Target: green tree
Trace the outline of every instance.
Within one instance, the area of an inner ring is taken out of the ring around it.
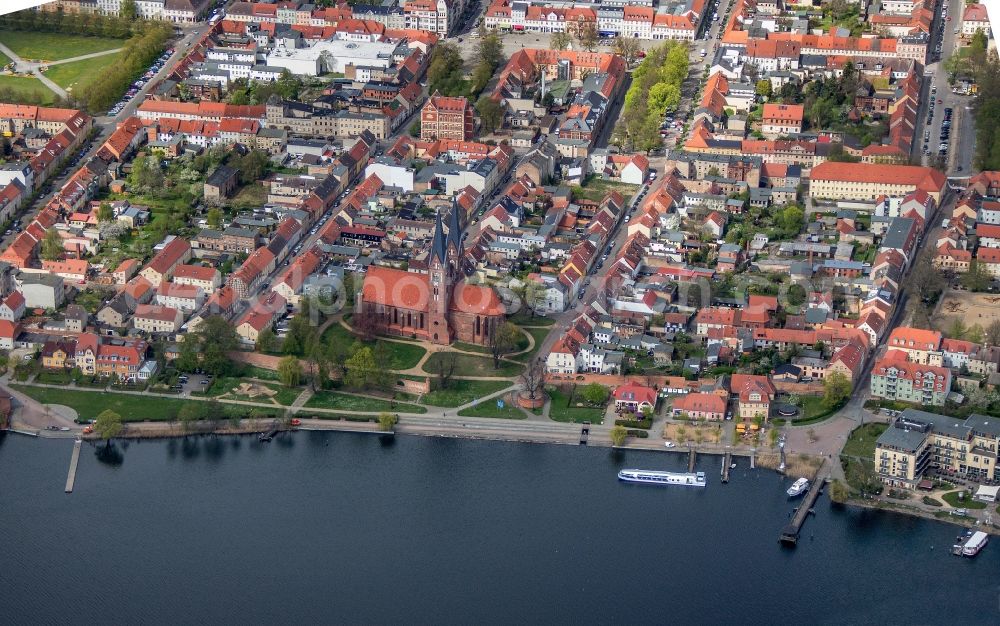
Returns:
[[[619,447],[623,445],[628,434],[626,428],[620,425],[615,425],[611,430],[610,434],[612,442],[615,447]]]
[[[1000,320],[993,320],[987,327],[985,331],[985,340],[987,344],[997,346],[995,345],[1000,345]]]
[[[477,57],[482,64],[489,67],[491,71],[500,65],[503,59],[503,45],[499,34],[495,31],[487,31],[484,27],[480,27],[478,42],[476,46]]]
[[[762,79],[757,81],[756,86],[756,94],[764,98],[769,98],[772,93],[772,85],[769,79]]]
[[[798,232],[804,227],[804,210],[796,205],[788,205],[780,213],[777,221],[779,226],[786,231]]]
[[[209,228],[217,229],[221,227],[222,221],[222,211],[217,207],[211,207],[206,214],[206,222]]]
[[[504,115],[503,110],[500,104],[488,95],[484,94],[479,99],[476,104],[476,108],[482,123],[482,132],[485,134],[491,134],[502,125]]]
[[[839,372],[834,372],[824,378],[824,388],[823,405],[829,409],[839,406],[850,397],[852,386],[850,380],[843,374]]]
[[[226,375],[233,370],[234,364],[228,353],[237,349],[238,345],[238,339],[234,327],[224,318],[220,316],[211,316],[204,319],[194,333],[188,333],[187,338],[193,338],[201,354],[200,365],[202,369],[211,374],[218,376]]]
[[[135,0],[122,0],[119,6],[119,15],[123,20],[132,21],[137,18],[138,14]]]
[[[277,342],[277,338],[274,332],[270,328],[266,328],[258,334],[258,338],[255,346],[257,351],[261,353],[267,353],[271,352],[275,349]]]
[[[380,430],[387,432],[392,430],[397,421],[395,414],[387,412],[381,412],[378,417],[379,426]]]
[[[807,295],[805,288],[801,285],[797,284],[791,284],[788,289],[787,296],[788,304],[792,306],[800,306],[805,302]]]
[[[596,23],[592,22],[586,22],[578,31],[576,35],[577,41],[584,50],[592,52],[596,49],[599,39]]]
[[[365,389],[373,382],[378,368],[375,359],[372,349],[368,347],[362,347],[353,354],[344,364],[345,369],[344,380],[345,385],[352,388]]]
[[[102,438],[106,441],[118,436],[121,432],[123,428],[122,417],[121,415],[107,408],[98,415],[93,426],[94,431]]]
[[[628,65],[632,65],[637,60],[641,47],[639,41],[634,38],[620,36],[615,38],[613,46],[614,53],[623,57]]]
[[[41,255],[44,260],[53,261],[60,259],[63,253],[63,246],[61,237],[58,230],[51,228],[46,231],[41,244]]]
[[[836,479],[831,482],[829,494],[831,501],[840,504],[846,503],[849,493],[847,486],[843,482],[838,479]]]
[[[990,275],[985,267],[979,263],[977,259],[972,259],[967,272],[963,274],[960,280],[961,284],[971,291],[985,291],[990,285],[991,279]]]
[[[965,325],[960,318],[955,318],[949,327],[948,333],[948,337],[954,339],[962,339],[964,336],[967,330]]]
[[[179,354],[175,362],[175,367],[182,372],[191,372],[198,368],[200,363],[199,358],[197,340],[194,335],[188,335],[184,341],[180,342]]]
[[[114,220],[114,213],[111,204],[107,202],[101,202],[97,211],[97,218],[100,223],[106,223]]]
[[[590,383],[581,390],[580,394],[587,403],[595,406],[604,405],[607,401],[609,394],[608,389],[598,383]]]
[[[295,387],[299,386],[303,372],[301,364],[296,356],[286,356],[280,360],[278,367],[278,374],[279,380],[285,387]]]
[[[520,330],[517,326],[510,322],[504,322],[499,327],[495,328],[489,338],[488,345],[494,364],[494,369],[500,369],[500,363],[502,358],[507,354],[513,351],[521,334]]]
[[[570,34],[564,31],[558,31],[551,36],[550,43],[551,48],[555,50],[564,50],[568,48],[572,42],[572,38]]]

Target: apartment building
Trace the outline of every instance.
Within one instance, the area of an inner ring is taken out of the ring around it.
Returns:
[[[464,97],[443,97],[436,91],[425,104],[421,112],[421,139],[425,140],[448,139],[462,141],[467,141],[473,139],[474,129],[474,119],[472,107],[468,100]]]
[[[762,134],[772,136],[797,134],[802,132],[804,113],[804,105],[797,105],[769,103],[763,105],[762,120]]]
[[[939,202],[946,183],[945,175],[933,168],[918,166],[864,163],[847,163],[826,161],[812,168],[810,175],[809,196],[814,199],[841,200],[876,200],[881,196],[904,196],[916,190],[922,190]]]
[[[918,404],[925,406],[943,406],[951,389],[952,373],[947,368],[910,362],[903,351],[891,350],[876,362],[871,374],[871,395],[875,397]]]
[[[894,487],[915,488],[928,469],[977,481],[992,481],[1000,479],[997,464],[997,453],[1000,448],[1000,419],[975,413],[966,418],[955,418],[914,409],[906,409],[877,440],[874,458],[876,470],[884,482]]]

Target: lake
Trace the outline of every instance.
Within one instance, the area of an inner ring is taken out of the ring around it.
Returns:
[[[623,484],[615,478],[620,467],[685,470],[686,455],[580,447],[327,432],[297,432],[264,444],[251,437],[200,437],[120,443],[114,455],[97,455],[97,447],[84,443],[74,494],[63,493],[72,443],[0,434],[0,519],[5,535],[0,560],[0,586],[7,623],[69,622],[172,623],[348,622],[353,623],[789,623],[997,623],[1000,619],[1000,541],[995,540],[974,560],[950,555],[957,527],[890,513],[835,507],[822,495],[795,548],[783,548],[776,540],[793,507],[783,490],[792,482],[769,471],[752,471],[742,458],[728,485],[719,483],[720,457],[700,457],[699,466],[711,479],[706,489]]]

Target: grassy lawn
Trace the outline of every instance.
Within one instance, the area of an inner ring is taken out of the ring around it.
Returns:
[[[605,413],[604,408],[568,406],[569,399],[567,395],[557,388],[547,390],[551,400],[549,417],[555,421],[580,423],[588,421],[594,424],[598,424],[602,423]]]
[[[185,403],[198,401],[163,398],[156,397],[153,401],[140,395],[132,395],[102,392],[93,392],[63,389],[42,388],[17,385],[16,389],[43,403],[64,405],[75,409],[83,420],[95,419],[99,413],[108,408],[118,413],[127,421],[140,421],[145,420],[160,421],[173,420],[179,410]]]
[[[35,382],[45,384],[68,384],[71,380],[69,371],[49,370],[43,370],[35,377]]]
[[[537,355],[542,343],[551,331],[549,328],[524,328],[523,330],[531,335],[534,340],[534,346],[531,351],[511,357],[513,360],[524,363],[528,362]]]
[[[492,399],[471,407],[459,411],[458,415],[468,417],[481,417],[505,419],[527,419],[525,413],[509,402],[505,402],[503,409],[497,407],[496,399]]]
[[[508,318],[509,321],[519,326],[524,327],[538,326],[539,327],[550,327],[556,322],[553,318],[536,315],[533,317],[528,313],[520,312]]]
[[[574,199],[584,199],[599,203],[608,192],[616,190],[621,194],[627,205],[638,190],[639,186],[592,177],[585,181],[584,186],[570,186]]]
[[[244,377],[261,379],[266,380],[278,380],[277,371],[260,368],[255,366],[244,366],[243,373]]]
[[[462,342],[454,342],[453,347],[458,350],[462,350],[468,352],[473,352],[481,354],[490,355],[491,351],[490,347],[486,346]],[[517,342],[512,352],[516,352],[527,349],[529,343],[527,338],[522,332],[518,336]],[[509,354],[507,358],[513,358]]]
[[[24,100],[37,97],[37,101],[43,104],[50,104],[55,101],[56,95],[51,91],[40,81],[37,78],[31,77],[0,75],[0,88],[11,89],[16,100]]]
[[[388,411],[414,413],[422,413],[427,412],[425,408],[417,405],[348,394],[330,391],[320,391],[311,397],[304,406],[308,408],[319,408],[365,412],[377,412]]]
[[[973,510],[986,509],[986,503],[974,500],[971,493],[966,495],[965,500],[960,500],[959,497],[963,490],[944,493],[941,497],[946,503],[955,508],[963,508]]]
[[[45,76],[68,91],[79,91],[98,77],[105,70],[120,61],[120,53],[52,66],[45,72]]]
[[[1,30],[0,35],[0,41],[23,59],[27,60],[31,59],[52,61],[65,59],[118,48],[124,46],[124,40],[119,39],[63,34],[54,35],[49,33]]]
[[[888,428],[888,424],[874,423],[868,423],[852,431],[841,453],[841,455],[859,457],[870,460],[874,459],[875,443],[877,438]]]
[[[501,361],[499,369],[494,369],[492,357],[481,357],[465,354],[457,354],[455,372],[460,376],[512,377],[520,374],[522,366],[514,363]],[[445,353],[436,351],[423,365],[423,370],[429,374],[435,374],[438,363]]]
[[[11,63],[11,59],[7,56],[4,53],[0,52],[0,65],[5,66]]]
[[[405,370],[416,366],[426,353],[425,349],[418,344],[405,342],[391,341],[381,341],[390,356],[389,361],[385,366],[389,370]],[[360,339],[338,323],[333,323],[324,333],[321,340],[325,343],[336,342],[348,347]],[[374,349],[378,341],[363,342],[363,344]]]
[[[503,389],[511,385],[508,381],[452,380],[448,389],[435,389],[422,397],[421,402],[430,406],[445,407],[454,407],[463,405]],[[436,382],[432,380],[432,389],[436,386]],[[496,404],[491,399],[490,403]]]

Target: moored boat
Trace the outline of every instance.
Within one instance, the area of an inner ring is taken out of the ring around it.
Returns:
[[[987,533],[980,531],[976,531],[972,535],[965,543],[962,548],[962,556],[974,557],[985,547],[989,540],[989,536]]]
[[[617,474],[620,481],[649,484],[690,486],[703,487],[706,483],[705,472],[687,473],[681,473],[633,469],[623,469]]]
[[[808,489],[810,484],[808,480],[804,477],[796,480],[793,484],[786,492],[789,497],[796,497],[805,493]]]

